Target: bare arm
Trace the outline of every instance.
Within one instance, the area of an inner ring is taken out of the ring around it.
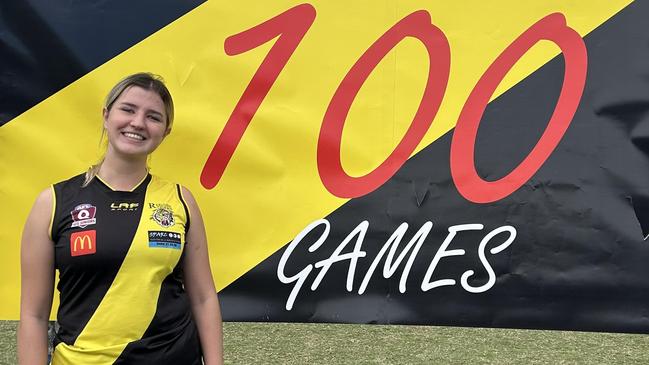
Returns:
[[[18,356],[19,364],[47,364],[47,326],[52,303],[54,279],[54,245],[49,236],[49,227],[52,214],[53,195],[51,190],[47,189],[40,194],[31,210],[24,227],[21,243],[21,289],[20,322],[18,330]]]
[[[187,243],[184,261],[185,286],[189,299],[193,315],[197,325],[203,352],[204,361],[205,365],[223,364],[223,347],[222,322],[219,303],[211,272],[208,253],[206,235],[202,217],[195,199],[187,189],[183,188],[183,195],[187,203],[191,218],[190,226],[186,239]]]

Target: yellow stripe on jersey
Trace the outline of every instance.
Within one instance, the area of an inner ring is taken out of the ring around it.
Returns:
[[[78,337],[73,345],[59,344],[55,349],[52,364],[112,364],[120,355],[129,342],[141,339],[156,313],[158,298],[163,280],[172,272],[180,260],[185,240],[185,211],[177,193],[176,185],[153,176],[147,188],[142,215],[128,252],[113,282],[96,310]],[[179,250],[154,248],[149,247],[148,231],[170,231],[180,235],[183,246]],[[173,212],[174,224],[167,228],[163,227],[152,218],[154,212],[161,204],[168,204]]]
[[[50,189],[52,196],[52,202],[51,215],[48,230],[48,235],[51,241],[53,236],[52,232],[54,219],[54,218],[56,210],[56,205],[57,203],[56,198],[56,194],[54,189],[54,185],[50,185]]]

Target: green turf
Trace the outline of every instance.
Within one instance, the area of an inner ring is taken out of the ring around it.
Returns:
[[[0,364],[3,365],[16,364],[16,336],[17,322],[13,321],[0,321]]]
[[[649,336],[643,335],[549,331],[461,328],[422,326],[400,326],[316,324],[224,323],[226,363],[235,364],[561,364],[649,364]],[[0,321],[0,364],[15,364],[15,338],[16,322]]]

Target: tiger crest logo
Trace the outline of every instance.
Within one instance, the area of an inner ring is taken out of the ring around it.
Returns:
[[[164,228],[168,228],[174,225],[175,223],[173,211],[169,204],[150,204],[151,208],[154,208],[153,215],[152,213],[151,219],[157,223]]]

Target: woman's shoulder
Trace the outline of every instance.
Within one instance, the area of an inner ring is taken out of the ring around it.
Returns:
[[[64,180],[59,181],[51,185],[55,187],[59,187],[74,186],[81,187],[81,186],[85,180],[86,174],[85,172],[78,174]]]
[[[151,180],[150,184],[153,185],[154,190],[159,189],[164,187],[175,190],[178,196],[184,204],[189,205],[195,204],[195,200],[194,197],[188,188],[184,185],[180,183],[161,177],[157,175],[151,174]]]
[[[41,207],[46,206],[50,206],[52,202],[53,198],[53,193],[51,185],[50,187],[46,188],[39,193],[36,198],[34,205],[35,206]]]
[[[79,194],[85,180],[85,173],[81,173],[64,180],[54,183],[40,194],[48,194],[52,206],[58,206],[62,203],[71,199]]]
[[[178,195],[183,203],[183,204],[187,206],[190,211],[197,206],[196,200],[193,195],[189,188],[182,184],[177,182],[172,181],[154,174],[151,174],[152,178],[151,182],[156,184],[161,185],[173,186],[177,191]]]
[[[172,186],[179,190],[180,193],[185,194],[192,194],[186,186],[176,181],[165,178],[155,174],[151,174],[151,182],[160,185],[165,185]]]

